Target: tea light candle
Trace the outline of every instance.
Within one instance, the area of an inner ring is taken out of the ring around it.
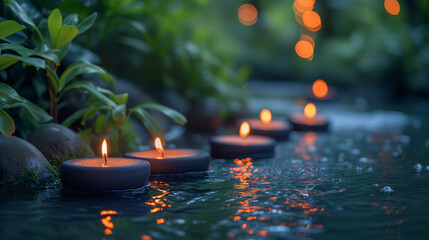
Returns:
[[[72,190],[93,191],[121,190],[134,189],[140,188],[147,185],[150,175],[150,167],[149,162],[132,159],[114,157],[108,158],[107,155],[107,144],[105,138],[102,145],[102,154],[103,158],[88,158],[67,160],[61,164],[60,173],[61,180],[64,187]]]
[[[317,110],[316,106],[312,103],[309,103],[305,106],[304,110],[304,114],[297,114],[299,113],[294,114],[289,117],[289,120],[293,127],[294,132],[295,131],[328,131],[329,126],[329,122],[328,121],[325,117],[320,115],[316,116],[317,112]]]
[[[189,172],[193,172],[206,171],[209,169],[209,165],[211,157],[208,153],[203,151],[192,149],[164,149],[161,141],[159,137],[155,138],[155,146],[156,150],[151,150],[131,152],[126,153],[125,156],[131,158],[147,160],[150,164],[151,172],[153,174],[175,174]]]
[[[248,120],[250,127],[250,135],[259,135],[271,137],[278,140],[283,140],[289,138],[289,134],[291,129],[289,124],[287,122],[278,120],[272,120],[272,116],[271,112],[267,109],[263,109],[260,113],[260,120],[256,119],[250,119]]]
[[[274,156],[274,148],[275,140],[269,137],[260,136],[252,135],[249,136],[250,131],[250,127],[249,123],[245,121],[241,124],[240,131],[240,136],[234,135],[229,135],[217,136],[213,137],[210,141],[211,153],[214,158],[223,158],[227,159],[244,158],[249,157],[255,159],[266,158],[270,158]]]

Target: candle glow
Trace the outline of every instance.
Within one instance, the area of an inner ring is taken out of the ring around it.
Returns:
[[[317,112],[317,110],[316,106],[312,103],[308,103],[305,107],[304,110],[304,114],[307,119],[312,119],[316,116]]]
[[[105,161],[103,165],[103,166],[107,166],[107,143],[105,138],[102,143],[102,156],[104,157]]]
[[[272,119],[272,115],[270,111],[267,109],[263,109],[260,113],[260,118],[262,123],[266,125],[270,124]]]
[[[160,158],[164,159],[165,158],[164,153],[164,149],[162,145],[161,139],[158,136],[155,140],[155,144],[154,144],[156,149],[158,152],[160,156]]]
[[[246,121],[244,121],[241,125],[239,133],[242,138],[244,138],[248,136],[250,132],[250,126],[248,122]]]

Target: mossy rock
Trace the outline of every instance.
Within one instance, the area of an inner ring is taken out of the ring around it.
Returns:
[[[33,132],[29,136],[27,140],[40,150],[52,165],[58,169],[62,162],[74,158],[80,158],[88,156],[93,156],[94,154],[87,143],[74,131],[64,126],[59,124],[49,123],[40,126],[33,130]]]
[[[0,185],[17,185],[38,186],[44,183],[51,178],[52,174],[50,164],[42,153],[34,146],[30,143],[20,138],[14,136],[6,137],[0,135]]]

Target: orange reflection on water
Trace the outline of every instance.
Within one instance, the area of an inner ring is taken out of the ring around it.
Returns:
[[[102,210],[100,213],[101,216],[109,215],[107,216],[101,219],[101,223],[105,226],[104,234],[107,235],[112,235],[112,230],[114,227],[114,225],[112,221],[111,223],[112,218],[110,215],[114,215],[118,213],[117,212],[113,210]]]
[[[145,203],[145,204],[153,207],[150,211],[152,213],[163,211],[163,209],[167,207],[171,207],[171,204],[167,203],[167,201],[166,196],[170,193],[169,184],[165,183],[161,181],[153,181],[151,182],[150,183],[150,187],[160,192],[160,194],[158,195],[152,195],[152,199],[150,201],[146,202]]]

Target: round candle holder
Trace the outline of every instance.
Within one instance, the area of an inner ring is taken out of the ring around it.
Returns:
[[[63,186],[68,189],[84,191],[98,191],[121,190],[137,189],[147,185],[150,175],[150,167],[149,162],[131,159],[110,157],[112,158],[108,158],[108,165],[104,166],[105,159],[101,158],[94,158],[74,159],[63,162],[60,169],[60,176]]]
[[[274,156],[274,150],[275,140],[269,137],[251,135],[244,138],[237,135],[225,135],[223,136],[218,136],[212,137],[210,141],[211,153],[214,158],[222,158],[227,159],[244,158],[249,157],[255,159],[270,158]]]
[[[151,174],[177,174],[189,172],[199,172],[208,170],[211,158],[209,154],[203,151],[191,149],[164,149],[164,159],[157,150],[138,151],[125,153],[125,157],[145,160],[150,163]]]
[[[274,120],[267,124],[262,123],[259,119],[250,119],[248,120],[250,127],[250,134],[253,135],[258,135],[265,136],[273,138],[277,140],[286,140],[289,138],[289,134],[291,130],[290,126],[287,122],[278,120]]]
[[[329,122],[325,117],[318,115],[311,119],[306,118],[303,114],[294,114],[289,117],[289,121],[292,126],[293,131],[307,131],[324,132],[328,131],[329,127]]]

